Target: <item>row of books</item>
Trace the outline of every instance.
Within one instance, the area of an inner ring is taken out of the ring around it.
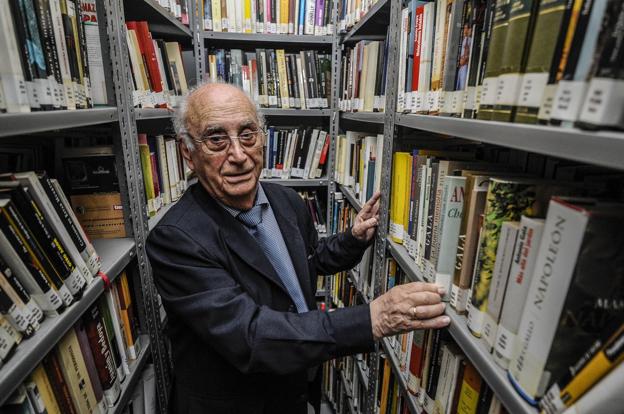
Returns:
[[[152,216],[164,206],[177,201],[185,191],[188,184],[187,177],[188,167],[182,157],[175,137],[167,137],[163,135],[149,136],[143,133],[138,133],[139,152],[146,199],[148,216]]]
[[[171,14],[176,18],[181,21],[181,23],[185,25],[189,25],[189,2],[192,6],[192,2],[185,0],[157,0],[158,4],[167,10]]]
[[[177,106],[179,98],[189,91],[183,64],[180,43],[173,41],[169,42],[159,39],[153,39],[147,21],[126,21],[126,38],[134,87],[133,94],[133,106],[140,106],[144,108],[152,108],[156,107],[163,108]]]
[[[351,283],[360,294],[363,297],[370,299],[373,295],[374,285],[372,281],[373,276],[372,265],[373,248],[368,248],[363,255],[362,259],[354,268],[349,271],[341,272],[335,275],[328,283],[334,305],[340,307],[345,305],[337,300],[344,295],[339,294],[351,285],[346,282],[351,277]],[[334,234],[341,232],[350,231],[355,219],[357,212],[344,197],[343,192],[335,191],[332,206],[332,212],[330,230],[330,234]]]
[[[100,269],[100,259],[80,225],[58,182],[44,174],[37,175],[33,172],[0,175],[0,262],[1,269],[3,313],[19,334],[27,338],[35,335],[45,317],[56,316],[81,297],[84,290],[97,276]],[[0,355],[0,361],[10,357],[9,348],[5,347]]]
[[[347,48],[342,58],[342,72],[340,89],[341,93],[339,104],[339,109],[343,111],[354,111],[383,112],[385,108],[385,100],[388,54],[388,36],[385,41],[360,41],[351,48]]]
[[[398,112],[407,112],[525,123],[536,123],[593,128],[624,128],[624,119],[618,109],[624,101],[624,80],[620,72],[623,34],[616,28],[624,15],[624,6],[621,1],[613,0],[598,1],[588,0],[569,1],[441,0],[429,3],[411,0],[401,16],[399,85],[397,107]]]
[[[219,81],[235,84],[248,93],[262,107],[271,108],[298,109],[329,108],[331,104],[332,91],[331,62],[331,56],[314,50],[305,50],[298,53],[287,53],[282,49],[257,49],[251,52],[244,52],[239,49],[213,49],[208,52],[207,64],[209,77],[213,82]]]
[[[269,127],[265,138],[264,167],[261,173],[261,178],[289,179],[287,178],[310,179],[320,178],[326,175],[328,154],[331,138],[329,134],[320,128],[303,128]]]
[[[601,194],[600,183],[591,185],[539,179],[511,171],[506,167],[473,161],[449,161],[444,155],[416,152],[394,154],[390,233],[393,241],[403,244],[426,281],[438,283],[446,287],[453,312],[467,313],[467,327],[493,355],[494,361],[509,372],[510,377],[526,398],[537,399],[577,361],[591,350],[597,351],[621,327],[622,275],[618,273],[619,253],[614,247],[624,226],[621,204],[581,196]],[[617,363],[611,363],[595,377],[595,382]]]
[[[218,32],[253,33],[308,35],[320,36],[333,34],[333,23],[332,19],[333,7],[333,0],[203,0],[203,30]]]
[[[348,31],[353,25],[357,24],[379,0],[340,0],[338,3],[338,28],[340,32]]]
[[[308,190],[306,191],[299,191],[299,194],[304,201],[312,218],[316,231],[323,234],[327,232],[326,219],[327,214],[326,201],[323,196],[316,190]]]
[[[96,5],[96,0],[11,0],[0,3],[0,19],[4,33],[0,38],[0,112],[24,112],[60,109],[83,109],[98,105],[107,104],[108,100],[103,64]]]
[[[0,410],[10,412],[33,413],[96,413],[105,414],[118,402],[123,385],[130,373],[129,362],[137,359],[143,349],[138,334],[139,330],[130,287],[126,274],[122,273],[98,301],[78,321],[60,340],[9,399]],[[0,330],[3,335],[19,342],[21,335],[2,324]]]
[[[338,183],[351,188],[356,197],[362,205],[376,192],[380,190],[381,176],[381,159],[383,148],[383,134],[372,135],[364,132],[347,131],[346,134],[337,135],[336,150],[336,161],[334,174],[334,180]]]

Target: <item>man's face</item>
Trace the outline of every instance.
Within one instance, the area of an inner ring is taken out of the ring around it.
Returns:
[[[237,139],[233,139],[227,150],[219,153],[207,153],[200,142],[195,142],[195,149],[190,155],[189,165],[196,173],[201,183],[213,197],[230,206],[245,209],[251,208],[255,197],[257,183],[262,169],[263,159],[263,145],[251,149],[241,146]],[[212,135],[228,135],[235,138],[241,133],[259,130],[260,126],[254,107],[244,94],[237,89],[227,85],[209,85],[202,90],[199,90],[190,98],[187,121],[188,130],[191,136],[198,139]],[[258,139],[263,140],[265,135],[261,134]]]

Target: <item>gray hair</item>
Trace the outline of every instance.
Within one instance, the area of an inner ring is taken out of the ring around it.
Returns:
[[[265,125],[265,118],[260,106],[259,105],[250,94],[237,85],[226,83],[228,82],[207,80],[202,82],[191,88],[178,100],[179,104],[174,113],[172,121],[175,133],[182,141],[190,151],[195,151],[195,143],[188,133],[187,117],[189,104],[189,98],[196,92],[205,86],[211,84],[226,84],[235,87],[245,95],[254,108],[260,128],[264,129]]]

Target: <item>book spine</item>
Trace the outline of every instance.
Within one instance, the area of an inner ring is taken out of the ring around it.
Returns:
[[[43,364],[47,373],[58,404],[63,414],[78,414],[70,393],[69,387],[63,375],[62,369],[56,352],[51,352],[43,359]]]

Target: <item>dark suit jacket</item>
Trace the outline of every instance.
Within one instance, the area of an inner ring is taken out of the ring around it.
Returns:
[[[174,377],[170,409],[177,414],[198,413],[306,413],[307,387],[307,369],[335,357],[372,350],[374,344],[368,304],[329,312],[313,311],[298,315],[292,301],[275,271],[255,240],[238,221],[214,200],[199,183],[192,186],[149,235],[146,246],[156,284],[168,315],[174,367]],[[319,241],[311,218],[303,201],[295,191],[276,184],[262,183],[288,248],[309,309],[316,309],[315,295],[317,274],[332,274],[352,267],[360,261],[366,245],[347,232]]]

